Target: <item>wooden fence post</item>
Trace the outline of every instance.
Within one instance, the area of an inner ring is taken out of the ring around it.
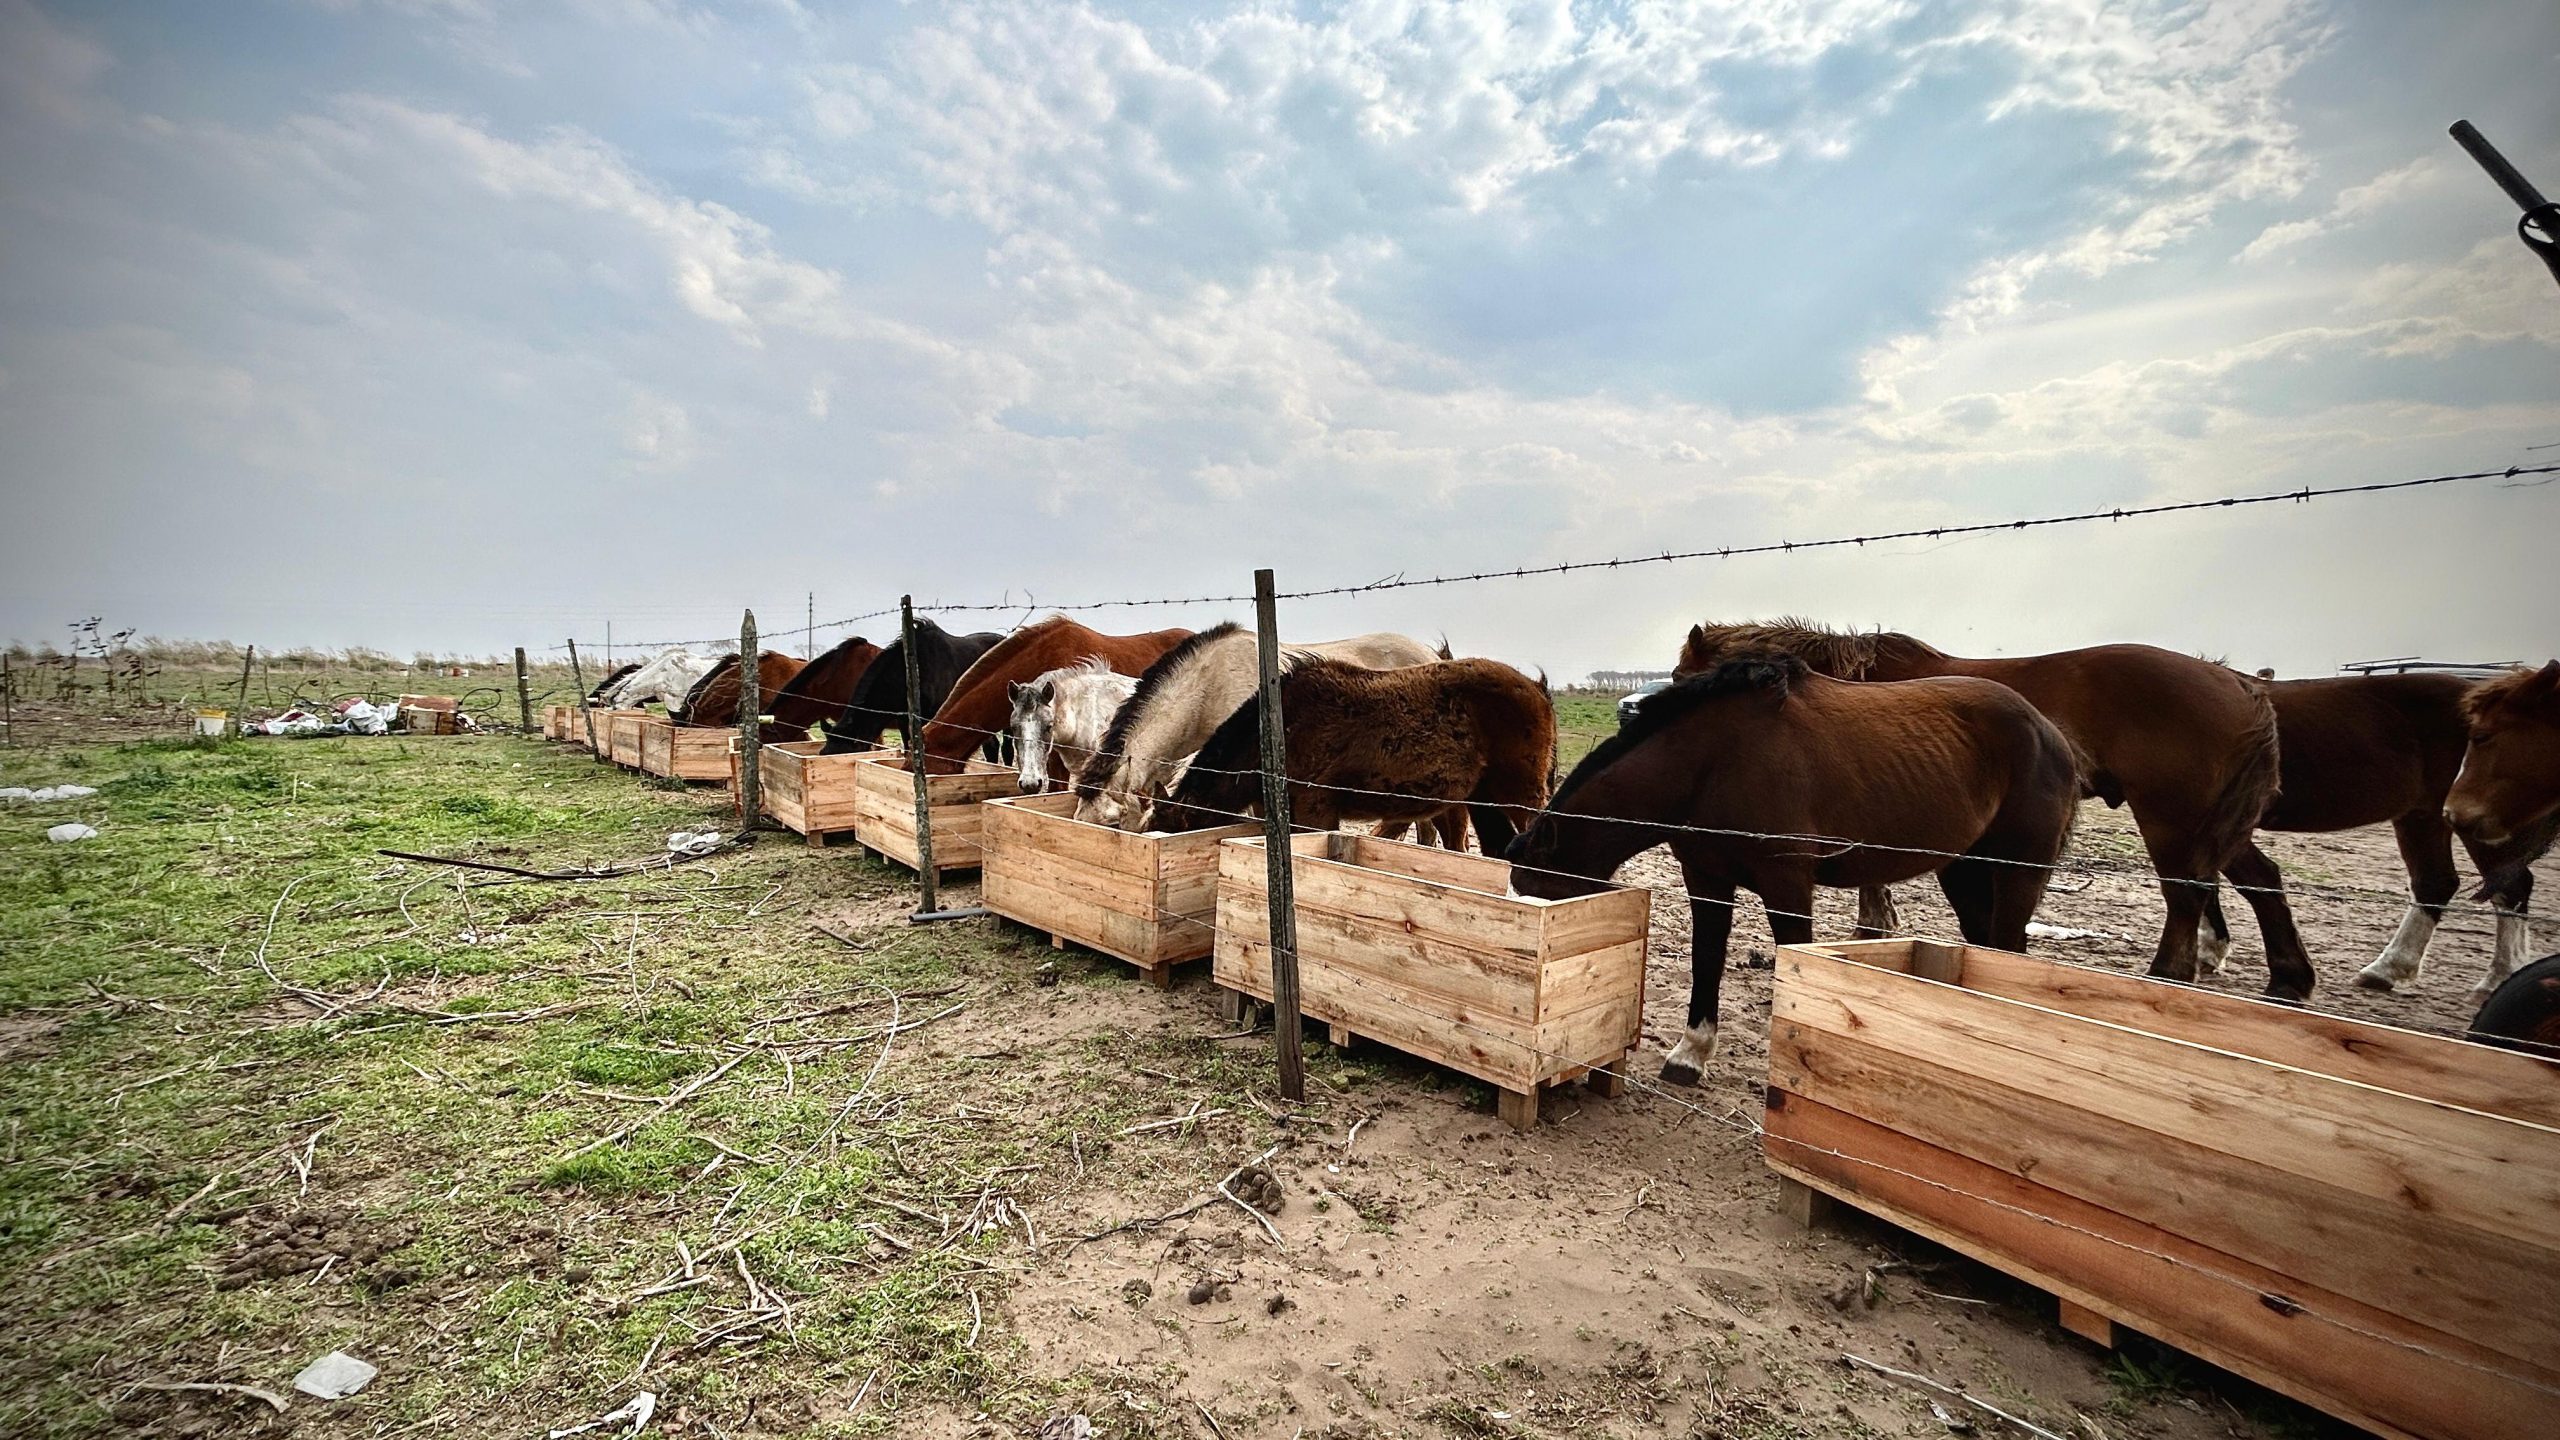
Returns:
[[[1260,703],[1260,746],[1267,857],[1267,900],[1279,1092],[1286,1100],[1305,1100],[1297,942],[1294,911],[1294,872],[1287,784],[1286,742],[1280,685],[1280,646],[1277,634],[1274,572],[1263,568],[1254,572]]]
[[[739,757],[738,771],[741,830],[752,829],[760,822],[760,711],[762,702],[757,627],[751,608],[744,612],[740,636],[740,689],[738,705]]]
[[[521,731],[530,735],[534,729],[530,701],[528,663],[524,647],[515,647],[514,656]]]
[[[901,648],[903,656],[906,699],[902,741],[913,777],[920,892],[919,916],[938,911],[938,874],[934,857],[930,823],[929,778],[924,764],[921,740],[922,719],[918,712],[921,679],[911,594],[901,597]]]
[[[8,652],[0,649],[0,745],[14,745],[14,673]]]
[[[582,666],[573,636],[567,643],[573,670],[573,683],[576,687],[580,712],[591,753],[601,760],[596,733],[595,722],[589,702],[588,687],[584,686]]]
[[[243,668],[238,687],[238,699],[234,709],[245,712],[246,702],[246,694],[251,668],[255,654],[255,646],[251,643],[244,652]]]

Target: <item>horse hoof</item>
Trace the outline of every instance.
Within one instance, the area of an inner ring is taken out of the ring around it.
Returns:
[[[2395,987],[2393,981],[2388,977],[2369,971],[2360,971],[2354,978],[2354,983],[2358,988],[2379,993],[2391,993]]]
[[[1658,1077],[1665,1083],[1690,1088],[1698,1088],[1701,1078],[1701,1072],[1697,1067],[1675,1062],[1665,1062]]]
[[[2297,1007],[2305,1006],[2309,997],[2307,992],[2301,993],[2271,988],[2263,994],[2262,998],[2271,1002]]]

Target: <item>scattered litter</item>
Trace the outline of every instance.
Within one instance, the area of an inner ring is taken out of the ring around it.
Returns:
[[[1959,1435],[1971,1434],[1977,1429],[1971,1420],[1952,1411],[1935,1399],[1928,1402],[1932,1415],[1951,1433]]]
[[[2041,922],[2031,921],[2026,928],[2026,934],[2031,938],[2064,941],[2089,939],[2118,940],[2126,938],[2105,930],[2052,925]]]
[[[69,843],[96,837],[100,832],[94,827],[79,823],[67,823],[49,828],[46,833],[48,840],[57,843]]]
[[[302,1393],[323,1400],[335,1400],[350,1397],[364,1390],[380,1372],[374,1365],[340,1351],[333,1351],[314,1361],[295,1377],[294,1388]]]
[[[1044,1423],[1038,1433],[1038,1440],[1090,1440],[1094,1433],[1093,1424],[1087,1416],[1079,1413],[1054,1417]]]
[[[88,797],[97,793],[93,787],[69,784],[37,788],[13,787],[0,788],[0,802],[13,803],[34,803]]]
[[[340,700],[324,711],[295,708],[264,720],[244,720],[239,724],[243,735],[300,738],[334,735],[389,735],[400,718],[401,707],[396,703],[377,704],[361,697]],[[475,720],[454,711],[454,729],[467,733],[479,730]]]
[[[698,856],[708,854],[718,849],[725,839],[722,833],[714,831],[698,832],[677,831],[669,835],[667,842],[668,853]]]
[[[654,1415],[658,1397],[653,1391],[639,1391],[629,1402],[614,1411],[582,1424],[548,1431],[546,1440],[554,1440],[628,1422],[629,1428],[621,1432],[625,1436],[637,1436]]]

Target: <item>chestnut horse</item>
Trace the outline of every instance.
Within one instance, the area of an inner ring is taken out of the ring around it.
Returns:
[[[886,646],[846,698],[841,712],[827,723],[824,754],[843,754],[878,748],[889,729],[906,727],[908,706],[905,639]],[[993,631],[953,635],[928,618],[917,617],[913,624],[921,693],[915,699],[915,710],[926,717],[935,713],[970,666],[1006,637]]]
[[[1010,634],[975,660],[953,686],[922,731],[921,744],[928,773],[957,773],[970,755],[1006,731],[1013,709],[1011,686],[1037,680],[1046,673],[1098,657],[1117,673],[1134,677],[1193,632],[1181,628],[1130,635],[1107,635],[1059,615],[1054,615]]]
[[[2447,796],[2444,817],[2471,850],[2484,878],[2479,895],[2498,902],[2498,943],[2492,969],[2480,989],[2493,989],[2506,979],[2506,966],[2524,953],[2531,939],[2525,913],[2532,887],[2531,864],[2548,852],[2560,834],[2560,660],[2536,670],[2523,668],[2476,686],[2464,701],[2471,732],[2461,768]]]
[[[2281,782],[2278,797],[2258,824],[2261,830],[2298,833],[2330,832],[2389,822],[2410,880],[2411,904],[2384,950],[2355,977],[2358,986],[2385,991],[2415,978],[2445,908],[2460,887],[2444,805],[2462,759],[2469,726],[2464,705],[2474,683],[2457,675],[2416,673],[2267,682],[2278,720]],[[2269,953],[2308,956],[2288,911],[2261,888],[2242,889],[2257,914]],[[2218,893],[2207,905],[2205,957],[2215,969],[2230,940]],[[2243,874],[2274,871],[2273,861],[2252,841],[2235,881],[2254,886]],[[2502,908],[2522,909],[2509,884],[2496,890]],[[2496,858],[2474,848],[2471,855],[2485,877]],[[2503,976],[2519,955],[2501,953],[2491,972]]]
[[[1499,662],[1482,659],[1439,660],[1383,671],[1334,659],[1305,659],[1280,677],[1291,825],[1332,830],[1348,818],[1437,824],[1452,806],[1466,806],[1488,854],[1497,852],[1546,802],[1556,747],[1555,709],[1544,685]],[[1255,693],[1217,727],[1156,815],[1163,829],[1180,831],[1224,825],[1262,804],[1260,695]]]
[[[1908,635],[1893,632],[1839,633],[1791,619],[1770,624],[1693,625],[1674,672],[1696,674],[1740,653],[1775,650],[1793,654],[1824,675],[1843,680],[1890,681],[1955,675],[1990,680],[2015,690],[2057,727],[2084,758],[2083,792],[2130,809],[2160,883],[2168,914],[2149,973],[2189,983],[2198,977],[2198,927],[2219,875],[2227,870],[2237,883],[2264,887],[2252,903],[2282,911],[2281,874],[2270,864],[2260,871],[2250,857],[2248,838],[2275,797],[2279,767],[2278,720],[2260,682],[2208,661],[2145,645],[2107,645],[2008,660],[1952,657]],[[2297,943],[2289,955],[2270,945],[2268,995],[2297,1002],[2310,994],[2316,980]],[[1888,898],[1862,893],[1861,916],[1889,911]]]
[[[737,723],[738,705],[742,693],[738,655],[726,655],[686,693],[680,706],[670,716],[679,724],[706,727],[731,727]],[[758,654],[759,704],[769,703],[805,666],[804,660],[769,649]]]
[[[863,677],[882,652],[882,648],[862,636],[853,636],[813,659],[765,701],[765,711],[773,718],[760,732],[767,743],[784,743],[808,740],[811,728],[838,715]]]
[[[1584,757],[1548,807],[1509,847],[1514,889],[1527,896],[1558,899],[1595,892],[1629,857],[1666,842],[1679,863],[1693,914],[1693,973],[1687,1032],[1666,1058],[1662,1079],[1693,1086],[1712,1051],[1736,890],[1750,889],[1762,900],[1777,944],[1810,943],[1815,887],[1874,886],[1936,873],[1967,942],[2017,951],[2073,826],[2081,784],[2076,751],[2054,724],[2008,687],[1968,676],[1856,685],[1813,673],[1792,654],[1728,659],[1645,699],[1623,728]]]

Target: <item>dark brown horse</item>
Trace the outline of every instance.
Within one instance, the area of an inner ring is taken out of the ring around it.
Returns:
[[[1011,687],[1092,658],[1100,658],[1117,674],[1141,676],[1151,663],[1194,632],[1179,628],[1129,635],[1108,635],[1091,629],[1059,614],[1014,632],[976,659],[954,684],[921,733],[928,773],[958,773],[969,756],[1006,731],[1012,712]]]
[[[1465,805],[1489,854],[1497,852],[1546,801],[1557,739],[1553,704],[1543,684],[1500,662],[1478,659],[1434,661],[1386,671],[1333,659],[1301,659],[1280,678],[1292,825],[1329,830],[1350,819],[1437,823],[1452,806]],[[1225,824],[1261,805],[1260,697],[1256,694],[1219,725],[1191,762],[1169,800],[1154,810],[1157,825],[1185,831]]]
[[[2473,682],[2446,674],[2397,674],[2267,682],[2278,720],[2281,782],[2277,799],[2258,823],[2261,830],[2297,833],[2331,832],[2384,823],[2392,825],[2410,881],[2412,903],[2385,949],[2355,979],[2360,986],[2387,991],[2418,976],[2429,940],[2460,886],[2444,805],[2462,760],[2468,729],[2465,706]],[[2226,871],[2258,916],[2268,954],[2309,958],[2288,910],[2264,884],[2275,863],[2253,841]],[[2208,905],[2206,955],[2216,969],[2230,936],[2217,895]],[[2499,889],[2500,904],[2523,908],[2512,879]],[[2474,849],[2473,858],[2487,875],[2495,860]],[[2529,895],[2530,875],[2519,881]]]
[[[1883,681],[1952,676],[1990,680],[2015,690],[2056,726],[2084,758],[2084,792],[2130,809],[2160,882],[2168,913],[2150,969],[2153,975],[2190,982],[2198,975],[2198,928],[2218,876],[2228,868],[2240,883],[2266,886],[2263,902],[2281,908],[2280,877],[2271,864],[2260,874],[2246,857],[2248,837],[2275,797],[2280,760],[2275,712],[2259,682],[2211,662],[2144,645],[2108,645],[2014,659],[1972,659],[1950,656],[1910,636],[1889,632],[1846,634],[1787,619],[1773,624],[1693,626],[1675,671],[1693,675],[1739,653],[1773,650],[1796,655],[1816,671],[1837,679]],[[2270,950],[2269,995],[2297,1001],[2309,995],[2316,981],[2297,944],[2290,956]],[[1862,897],[1862,916],[1885,907],[1880,897]]]
[[[2470,849],[2484,879],[2479,895],[2498,902],[2498,941],[2491,972],[2480,984],[2483,992],[2504,982],[2509,965],[2528,952],[2530,937],[2525,911],[2532,888],[2531,864],[2549,851],[2560,834],[2560,660],[2536,670],[2521,668],[2475,687],[2464,702],[2471,730],[2461,769],[2447,796],[2444,816]]]
[[[671,718],[684,725],[725,728],[736,725],[741,691],[739,658],[733,654],[725,656],[691,688]],[[760,704],[771,701],[808,663],[779,651],[760,651],[758,666]]]
[[[845,701],[841,711],[827,722],[824,754],[843,754],[878,748],[889,729],[906,727],[909,704],[906,671],[906,642],[902,639],[884,648]],[[913,624],[920,692],[913,707],[922,715],[934,715],[968,667],[1005,637],[995,631],[953,635],[928,618],[918,617]]]
[[[1551,806],[1509,848],[1514,887],[1522,894],[1555,899],[1592,892],[1634,854],[1667,842],[1680,867],[1693,912],[1693,981],[1687,1033],[1667,1057],[1661,1076],[1672,1083],[1695,1084],[1712,1049],[1736,891],[1748,888],[1762,900],[1778,944],[1810,943],[1815,888],[1883,885],[1935,872],[1968,942],[2018,951],[2073,824],[2080,787],[2077,755],[2063,735],[2012,689],[1963,676],[1885,684],[1849,684],[1812,673],[1792,655],[1731,659],[1647,698],[1621,731],[1596,747],[1564,782]]]
[[[769,743],[806,741],[812,728],[837,716],[883,649],[862,636],[853,636],[816,657],[767,699],[765,709],[772,718],[760,734]]]
[[[2486,998],[2469,1026],[2467,1038],[2560,1060],[2560,954],[2543,957],[2515,971]]]

